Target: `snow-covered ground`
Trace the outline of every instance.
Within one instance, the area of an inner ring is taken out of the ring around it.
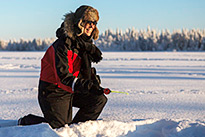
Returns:
[[[8,126],[15,125],[18,118],[30,113],[42,116],[37,100],[37,92],[40,67],[40,60],[45,52],[0,52],[0,127],[0,137],[53,137],[60,136],[65,137],[70,136],[75,137],[105,137],[103,136],[112,137],[120,136],[133,137],[205,137],[205,52],[104,52],[104,60],[95,66],[102,79],[102,87],[108,87],[113,90],[128,92],[130,95],[116,93],[112,93],[108,96],[108,102],[98,121],[90,121],[55,130],[51,129],[48,124],[43,124],[28,126]],[[78,109],[74,109],[75,114]]]

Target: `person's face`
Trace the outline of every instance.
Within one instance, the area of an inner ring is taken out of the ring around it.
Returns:
[[[88,21],[87,23],[86,21],[84,32],[87,36],[91,36],[92,33],[96,26],[96,22],[92,22]]]

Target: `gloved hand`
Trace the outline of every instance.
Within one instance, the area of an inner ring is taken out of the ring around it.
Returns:
[[[103,93],[107,95],[107,94],[111,93],[111,90],[108,88],[102,88],[101,86],[93,84],[93,85],[90,90],[91,93],[98,95],[102,95]]]
[[[93,84],[90,90],[91,93],[98,95],[100,95],[104,93],[103,88],[96,84]]]

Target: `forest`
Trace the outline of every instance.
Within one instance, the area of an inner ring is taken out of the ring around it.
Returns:
[[[205,51],[205,29],[188,29],[174,30],[171,32],[167,29],[161,31],[147,27],[147,29],[141,30],[133,28],[129,28],[124,31],[118,29],[114,31],[109,29],[100,34],[98,40],[93,42],[102,50],[105,51]],[[0,50],[9,51],[44,51],[54,42],[56,38],[38,39],[34,38],[33,40],[27,40],[23,38],[19,40],[12,40],[6,41],[4,40],[0,40]]]

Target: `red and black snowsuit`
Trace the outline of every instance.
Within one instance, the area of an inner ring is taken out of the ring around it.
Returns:
[[[41,109],[44,115],[45,120],[54,128],[58,128],[68,124],[82,122],[89,120],[96,120],[100,114],[103,108],[107,101],[107,99],[104,94],[100,93],[95,94],[90,92],[96,81],[98,81],[98,77],[96,76],[95,71],[92,71],[91,62],[97,62],[95,53],[99,52],[99,49],[89,42],[87,43],[82,36],[75,41],[68,37],[60,37],[49,47],[41,61],[41,72],[39,86],[39,94],[38,98]],[[73,120],[72,119],[72,106],[80,108]],[[85,51],[91,52],[89,53]]]

